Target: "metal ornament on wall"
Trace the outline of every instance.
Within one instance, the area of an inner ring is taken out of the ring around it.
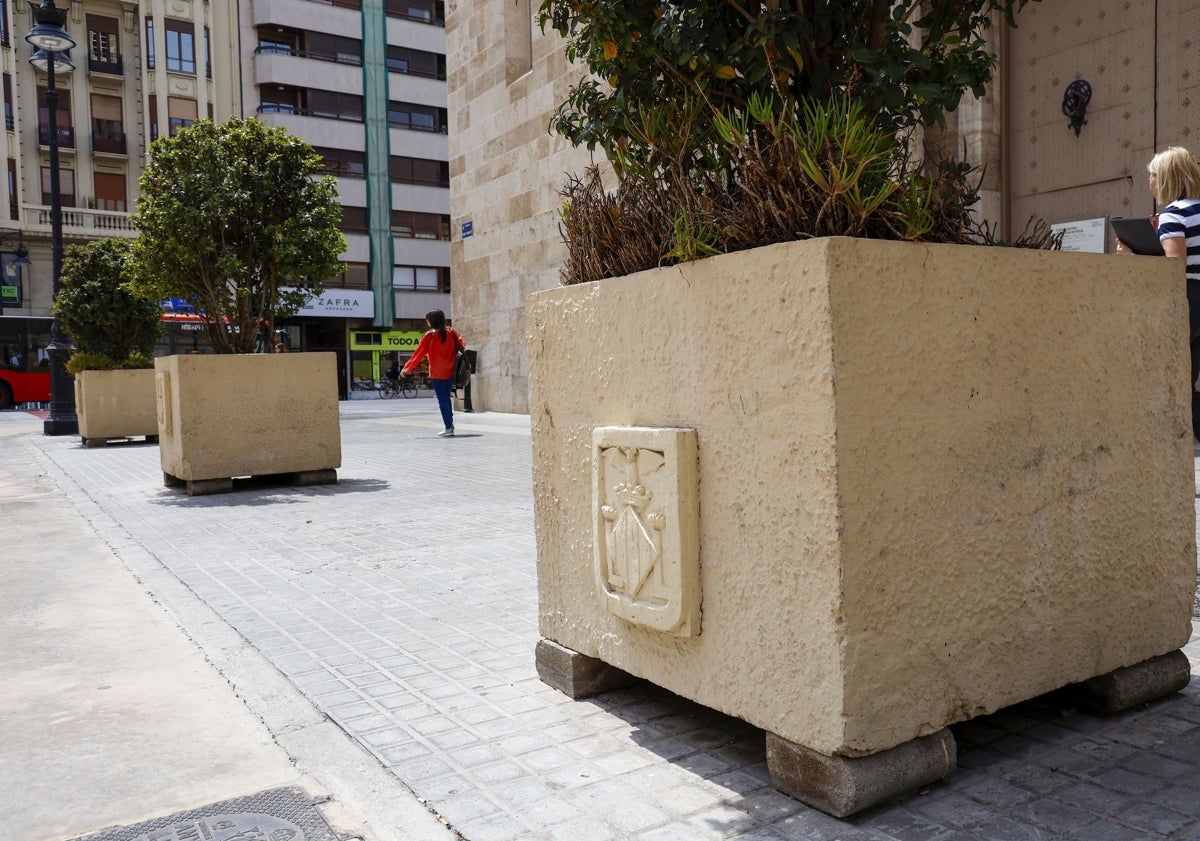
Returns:
[[[1077,138],[1080,134],[1082,126],[1086,124],[1086,109],[1091,99],[1092,89],[1090,84],[1086,80],[1078,79],[1069,84],[1064,92],[1062,104],[1062,113],[1070,119],[1069,127],[1073,129]]]

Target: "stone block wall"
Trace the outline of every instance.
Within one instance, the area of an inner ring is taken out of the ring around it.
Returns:
[[[558,230],[559,189],[566,173],[580,171],[591,162],[590,155],[549,134],[549,118],[580,73],[568,64],[556,34],[542,35],[536,23],[536,3],[529,0],[468,0],[449,4],[447,14],[448,101],[450,121],[453,308],[455,323],[471,347],[479,350],[477,373],[472,382],[473,405],[480,410],[528,413],[528,367],[525,349],[525,300],[530,293],[557,286],[564,252]],[[472,236],[461,236],[464,222],[471,222]]]

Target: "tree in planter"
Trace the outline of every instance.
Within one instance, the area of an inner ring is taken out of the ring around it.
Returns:
[[[1028,0],[934,0],[925,3],[876,0],[802,3],[774,0],[746,3],[718,0],[683,3],[666,0],[633,7],[618,0],[541,0],[540,23],[565,37],[567,58],[584,64],[591,73],[571,89],[550,123],[553,130],[576,145],[603,150],[620,179],[616,192],[604,191],[596,168],[567,182],[562,226],[569,250],[563,281],[571,283],[783,240],[837,234],[951,242],[989,241],[990,233],[970,218],[977,192],[970,165],[909,155],[908,131],[940,122],[968,90],[981,96],[996,62],[983,36],[995,15],[1009,23]],[[1026,244],[1047,244],[1046,231],[1037,228]]]
[[[85,370],[109,370],[123,368],[147,368],[152,366],[151,355],[161,329],[162,309],[158,302],[136,292],[132,287],[130,265],[132,240],[113,238],[68,247],[62,270],[63,289],[55,300],[54,311],[75,343],[75,349],[66,366],[72,374]]]
[[[177,296],[207,315],[206,330],[213,349],[226,353],[249,353],[261,348],[261,335],[268,326],[293,315],[319,287],[304,288],[309,279],[318,281],[337,272],[345,241],[339,229],[341,214],[334,178],[317,176],[322,158],[306,143],[283,129],[269,127],[257,120],[236,118],[219,125],[203,120],[169,138],[160,138],[151,145],[149,161],[140,179],[141,198],[134,219],[140,233],[134,245],[134,263],[138,286],[160,300]]]

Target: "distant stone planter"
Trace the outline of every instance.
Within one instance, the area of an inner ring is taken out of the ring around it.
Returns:
[[[143,436],[149,441],[157,441],[158,434],[154,374],[153,369],[127,369],[123,370],[87,370],[74,375],[74,389],[79,432],[83,445],[90,447],[104,446],[111,441]]]
[[[636,676],[766,729],[770,772],[777,788],[841,817],[945,776],[955,768],[955,744],[946,726],[1081,681],[1098,708],[1116,709],[1177,690],[1189,680],[1188,660],[1177,650],[1188,641],[1196,556],[1184,288],[1181,263],[1159,259],[834,239],[784,244],[531,296],[528,311],[540,624],[537,662],[543,679],[577,698]]]
[[[237,477],[272,477],[295,484],[336,483],[336,470],[341,464],[340,430],[335,353],[297,353],[240,355],[178,355],[155,359],[158,423],[163,481],[169,486],[184,486],[191,495],[229,491]]]

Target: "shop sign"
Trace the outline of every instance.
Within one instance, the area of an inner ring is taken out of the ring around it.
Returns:
[[[350,350],[355,351],[371,351],[412,353],[416,348],[424,334],[424,331],[351,331],[350,338]]]
[[[351,318],[369,318],[374,316],[374,292],[367,290],[328,289],[320,295],[310,297],[307,303],[297,312],[297,316]]]

